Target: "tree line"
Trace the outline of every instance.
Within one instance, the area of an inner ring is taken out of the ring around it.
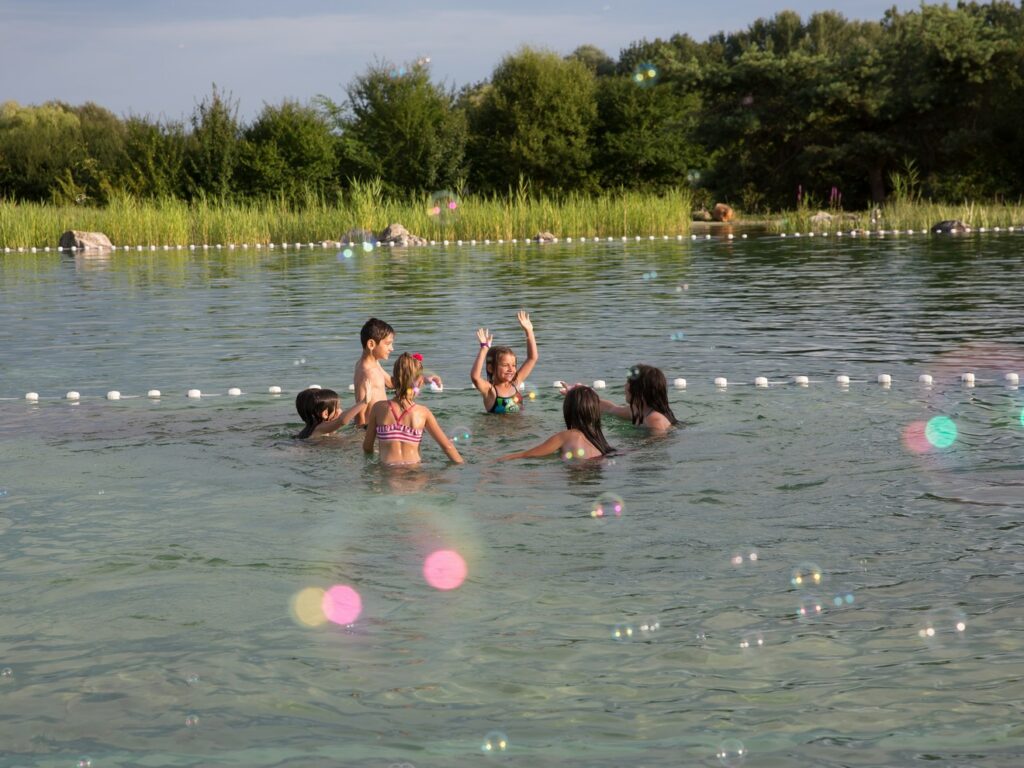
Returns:
[[[852,21],[835,12],[818,12],[805,20],[789,10],[699,43],[686,34],[632,43],[614,59],[594,46],[583,45],[567,56],[525,47],[503,58],[487,80],[458,89],[431,81],[429,60],[400,66],[377,60],[347,85],[344,98],[267,105],[250,123],[241,122],[233,96],[215,86],[185,121],[119,116],[96,104],[0,105],[0,198],[101,205],[119,193],[151,198],[235,200],[275,198],[297,206],[342,195],[353,183],[377,178],[389,195],[408,198],[439,190],[502,195],[523,187],[545,196],[617,188],[653,192],[688,185],[699,201],[726,200],[749,212],[807,205],[864,208],[894,192],[936,200],[1021,199],[1024,186],[1024,7],[999,0],[923,6],[911,12],[887,11],[880,21]]]

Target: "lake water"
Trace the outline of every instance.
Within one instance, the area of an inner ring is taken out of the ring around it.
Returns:
[[[780,239],[459,247],[361,253],[348,260],[326,250],[116,254],[107,260],[52,255],[4,256],[0,268],[0,766],[547,766],[775,766],[1021,765],[1024,760],[1024,395],[1003,383],[1006,371],[1024,372],[1022,234],[954,238]],[[354,430],[311,444],[295,443],[294,393],[314,382],[348,394],[362,321],[374,314],[397,328],[396,351],[418,351],[445,382],[445,391],[421,396],[444,427],[470,433],[459,468],[425,439],[421,469],[390,472],[362,454]],[[684,428],[652,440],[625,423],[605,422],[616,457],[586,464],[542,459],[498,465],[496,455],[530,446],[562,426],[556,379],[609,382],[605,396],[621,402],[626,370],[641,361],[689,382],[670,397]],[[532,312],[541,354],[524,414],[487,417],[468,381],[479,325],[525,355],[515,310]],[[337,584],[358,590],[363,612],[351,626],[322,623],[306,598]],[[423,560],[438,549],[458,551],[469,571],[460,588],[439,591],[423,580]],[[593,504],[606,493],[622,498],[622,516],[592,517]]]

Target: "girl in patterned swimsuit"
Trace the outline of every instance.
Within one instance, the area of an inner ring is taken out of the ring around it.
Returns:
[[[521,409],[522,399],[519,388],[529,375],[538,360],[538,351],[529,314],[520,310],[516,315],[520,326],[526,334],[527,348],[527,358],[522,367],[517,368],[517,357],[511,348],[504,346],[492,347],[493,335],[485,328],[478,329],[477,333],[480,349],[471,370],[471,378],[475,387],[482,395],[485,408],[488,412],[497,414],[516,413]],[[482,378],[486,363],[487,379]]]
[[[418,390],[417,385],[423,374],[421,362],[409,353],[403,353],[395,363],[392,375],[395,391],[393,399],[374,403],[369,410],[363,446],[365,452],[372,454],[375,440],[380,443],[380,455],[382,463],[391,465],[420,463],[419,445],[425,429],[436,440],[451,461],[463,464],[463,459],[440,427],[429,409],[413,402]]]

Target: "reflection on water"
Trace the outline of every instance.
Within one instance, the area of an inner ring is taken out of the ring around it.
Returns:
[[[38,255],[0,260],[0,399],[0,605],[0,766],[126,765],[451,766],[486,760],[549,766],[805,765],[1019,764],[1024,750],[1016,682],[1024,673],[1020,532],[1024,516],[1024,397],[1003,375],[1024,368],[1017,237],[849,241],[769,239],[375,251],[338,262],[333,252],[115,254],[101,265]],[[348,394],[361,323],[374,314],[397,327],[396,350],[422,352],[445,380],[445,391],[421,395],[447,433],[469,434],[463,467],[449,466],[434,443],[424,443],[421,467],[386,468],[363,454],[357,428],[315,442],[297,443],[293,393],[314,382]],[[550,382],[607,380],[606,398],[622,403],[626,369],[641,360],[691,382],[669,396],[683,429],[652,439],[623,421],[604,425],[616,455],[604,461],[496,463],[497,456],[535,444],[561,427],[561,398]],[[530,400],[517,418],[487,416],[468,380],[480,325],[518,350],[517,309],[530,310],[541,349]],[[808,375],[810,386],[752,386],[756,376],[788,383]],[[360,598],[355,620],[331,622],[354,604]]]

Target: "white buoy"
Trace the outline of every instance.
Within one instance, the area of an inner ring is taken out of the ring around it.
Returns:
[[[884,386],[890,386],[892,382],[892,378],[890,374],[884,373],[878,375],[877,380],[878,383]]]
[[[808,376],[804,375],[798,375],[793,378],[794,384],[801,386],[809,386],[809,380]]]
[[[231,387],[233,388],[229,388],[227,394],[230,396],[240,396],[242,393],[241,389],[236,387]]]
[[[39,394],[36,392],[28,392],[24,395],[26,401],[35,402],[39,400]]]
[[[443,385],[436,382],[432,380],[429,383],[429,388],[431,392],[439,392],[443,391]]]
[[[1004,378],[1007,384],[1013,386],[1017,386],[1019,383],[1019,377],[1018,373],[1014,372],[1009,372],[1005,374]]]
[[[80,393],[77,391],[68,391],[65,396],[66,399],[72,401],[76,401],[80,399]]]
[[[121,400],[121,393],[116,390],[111,390],[106,393],[106,399],[114,401],[115,400]]]
[[[280,386],[273,385],[268,388],[268,392],[271,394],[277,395],[281,394],[282,390]]]
[[[606,389],[606,382],[603,380],[595,380],[592,385],[592,388],[596,390],[601,389]]]
[[[161,391],[157,389],[152,389],[147,392],[147,397],[156,399],[161,397]]]
[[[918,382],[924,385],[929,386],[933,384],[933,377],[929,374],[921,374],[918,378]]]
[[[719,388],[725,388],[729,385],[726,377],[716,377],[714,380],[714,385]]]
[[[673,381],[673,386],[677,389],[686,389],[687,385],[687,382],[685,378],[675,378]]]
[[[759,388],[768,388],[769,384],[767,377],[761,376],[757,376],[754,381],[755,386]]]
[[[975,383],[975,374],[972,372],[966,372],[960,375],[961,382],[968,386],[973,386]]]
[[[355,385],[353,384],[349,384],[348,387],[348,391],[353,392],[355,391]]]
[[[187,391],[186,396],[191,399],[199,399],[203,396],[199,389],[191,389]]]
[[[843,386],[849,386],[850,382],[850,377],[845,374],[841,374],[836,376],[836,381],[838,385]]]

